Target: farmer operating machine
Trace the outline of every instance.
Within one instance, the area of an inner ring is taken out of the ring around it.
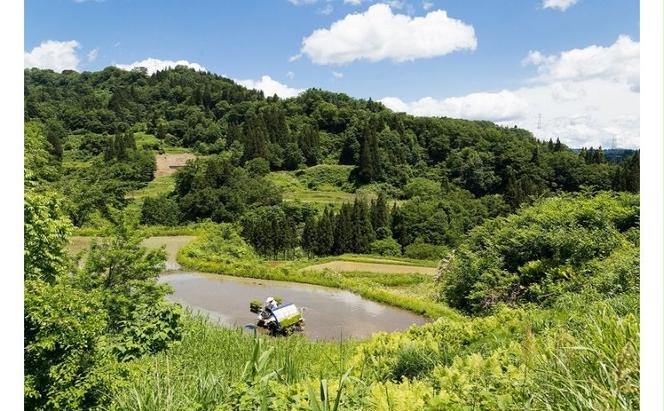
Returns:
[[[298,309],[296,305],[291,303],[278,304],[274,298],[271,297],[266,300],[265,304],[262,308],[259,302],[250,302],[250,311],[258,314],[258,320],[256,325],[266,329],[270,335],[276,336],[281,335],[286,336],[296,332],[302,332],[304,328],[303,310]]]

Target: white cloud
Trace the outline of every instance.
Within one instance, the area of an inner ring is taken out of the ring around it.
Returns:
[[[639,95],[631,91],[627,85],[600,79],[589,79],[575,82],[559,82],[503,91],[496,93],[478,93],[438,100],[431,97],[425,97],[412,102],[406,102],[394,97],[389,97],[379,100],[394,111],[427,116],[446,116],[458,118],[490,120],[506,126],[516,126],[530,130],[537,137],[541,139],[557,138],[572,147],[591,146],[609,147],[614,136],[621,147],[634,148],[639,146]],[[539,122],[539,114],[542,114],[541,129]]]
[[[307,5],[311,4],[316,3],[317,0],[288,0],[290,3],[297,6],[302,5]]]
[[[519,118],[526,113],[527,105],[525,101],[510,91],[504,90],[497,93],[475,93],[460,97],[452,97],[438,100],[428,96],[415,101],[406,103],[395,97],[389,97],[379,100],[386,106],[396,111],[402,111],[421,116],[441,116],[479,120],[504,121]]]
[[[87,56],[88,62],[92,62],[95,61],[98,56],[99,49],[97,48],[93,49],[87,54]]]
[[[38,46],[34,47],[30,52],[24,52],[24,67],[27,68],[35,67],[45,69],[51,69],[57,72],[65,70],[77,70],[80,60],[76,51],[80,46],[78,42],[74,40],[68,41],[60,41],[48,40],[43,42]]]
[[[142,67],[146,68],[148,75],[151,75],[158,71],[164,70],[168,68],[173,68],[180,65],[185,66],[200,71],[206,71],[206,68],[197,63],[193,63],[186,60],[179,60],[175,61],[171,60],[162,60],[154,58],[148,58],[146,59],[129,64],[116,64],[116,67],[126,70],[131,70],[135,68]]]
[[[596,78],[621,83],[628,84],[634,91],[638,91],[640,87],[640,43],[632,40],[629,36],[620,35],[614,44],[607,47],[594,45],[581,49],[573,49],[554,55],[547,56],[538,51],[531,51],[522,63],[536,65],[539,76],[538,79],[545,82],[566,81],[578,81]]]
[[[412,17],[400,14],[393,14],[389,5],[376,3],[363,13],[350,14],[332,24],[329,29],[318,29],[303,40],[301,52],[305,54],[316,64],[343,64],[362,59],[374,62],[386,59],[401,62],[444,55],[460,50],[474,50],[477,45],[474,28],[457,19],[449,18],[444,10],[437,10],[429,13],[422,17]]]
[[[289,71],[286,73],[286,77],[290,78],[288,79],[293,79],[295,77],[295,73],[291,71]]]
[[[341,72],[336,71],[332,71],[333,78],[334,77],[338,79],[345,77],[343,76],[345,75]]]
[[[362,2],[362,0],[344,0],[343,2],[346,4],[350,4],[355,6],[359,6]]]
[[[273,79],[267,75],[263,75],[260,80],[254,80],[250,79],[244,80],[234,80],[239,84],[245,87],[253,89],[262,90],[265,96],[271,96],[275,94],[280,97],[285,98],[294,97],[305,90],[292,88]]]
[[[427,11],[434,7],[434,4],[431,2],[427,1],[423,1],[422,4],[422,8],[426,11]]]
[[[544,8],[557,9],[561,11],[564,11],[578,2],[578,0],[543,0],[542,4]]]
[[[328,2],[325,6],[318,10],[318,13],[324,15],[328,15],[332,13],[334,9],[332,5],[329,3]]]
[[[289,62],[293,62],[297,61],[301,59],[302,55],[301,53],[294,55],[290,57],[289,58]]]

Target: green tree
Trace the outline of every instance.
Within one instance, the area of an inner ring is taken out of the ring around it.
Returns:
[[[167,195],[162,195],[158,197],[146,197],[143,202],[141,210],[141,215],[140,220],[141,224],[150,225],[161,225],[174,226],[178,224],[179,220],[179,210],[177,202]]]
[[[356,198],[352,208],[352,243],[351,250],[356,253],[367,253],[369,249],[369,244],[376,238],[371,223],[367,202]]]
[[[307,253],[309,257],[313,256],[319,248],[318,241],[318,232],[316,222],[313,216],[309,216],[305,221],[304,226],[302,233],[302,237],[301,244],[303,250]]]
[[[250,113],[244,125],[243,129],[244,141],[244,159],[249,160],[258,157],[269,158],[268,151],[268,132],[264,121],[262,117],[254,113]]]

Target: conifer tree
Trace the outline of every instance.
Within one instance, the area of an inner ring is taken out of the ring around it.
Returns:
[[[333,253],[335,242],[335,218],[334,214],[330,208],[326,208],[318,221],[317,228],[317,244],[316,255],[329,255]]]
[[[356,253],[366,253],[369,249],[369,245],[375,238],[374,232],[371,224],[368,207],[366,201],[362,200],[356,198],[353,205],[352,212],[352,251]]]
[[[334,254],[342,254],[348,252],[352,252],[353,240],[353,207],[348,203],[344,203],[336,217],[335,221],[336,223],[334,229],[334,246],[333,248]]]
[[[318,162],[320,148],[319,147],[319,134],[316,128],[307,124],[303,128],[300,134],[298,142],[300,150],[304,156],[305,162],[308,166],[316,165]]]
[[[363,129],[363,133],[360,144],[360,151],[359,164],[357,174],[358,181],[362,183],[369,183],[378,179],[381,175],[379,155],[378,146],[377,131],[376,129],[377,125],[375,121],[370,121],[368,125]]]
[[[379,228],[389,228],[389,213],[387,208],[386,197],[385,193],[381,191],[376,199],[371,202],[370,214],[371,222],[373,228],[375,233],[378,233]]]
[[[313,216],[308,216],[305,221],[303,230],[302,235],[302,243],[301,241],[302,248],[307,254],[310,257],[317,253],[319,247],[317,239],[318,239],[318,231],[316,222]]]
[[[557,138],[554,146],[554,150],[552,151],[558,152],[562,151],[562,144],[559,139],[560,138]]]
[[[258,157],[268,158],[267,130],[263,118],[253,113],[251,113],[244,124],[243,131],[245,142],[244,161]]]

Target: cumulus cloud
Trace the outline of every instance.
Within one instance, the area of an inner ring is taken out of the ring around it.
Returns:
[[[520,88],[515,90],[506,90],[496,93],[475,93],[464,96],[441,99],[426,97],[410,102],[405,102],[398,98],[388,97],[380,100],[385,106],[395,111],[425,116],[444,116],[469,119],[493,121],[506,126],[516,126],[527,129],[540,139],[559,138],[565,143],[573,147],[590,146],[609,146],[615,136],[621,147],[633,148],[639,146],[639,95],[631,91],[627,85],[600,79],[590,79],[576,82],[560,82]]]
[[[297,6],[302,5],[306,5],[315,3],[318,0],[288,0],[290,3]]]
[[[632,90],[638,91],[640,87],[640,43],[632,40],[629,36],[620,35],[614,44],[607,47],[593,45],[585,48],[568,50],[556,55],[545,55],[538,51],[530,51],[522,63],[536,66],[539,75],[538,79],[546,82],[565,81],[581,81],[596,78],[614,82],[628,84]]]
[[[422,8],[426,11],[427,11],[434,7],[434,4],[431,2],[427,1],[423,1],[422,4]]]
[[[267,75],[263,75],[260,80],[247,79],[245,80],[234,80],[239,84],[251,89],[262,90],[265,96],[271,96],[275,94],[280,97],[285,98],[294,97],[305,90],[292,88],[273,79]]]
[[[35,67],[45,69],[50,69],[59,72],[66,70],[77,70],[80,60],[76,51],[80,46],[78,42],[74,40],[66,41],[60,41],[48,40],[43,42],[38,46],[34,47],[30,52],[24,52],[24,68],[30,68]]]
[[[343,2],[346,4],[350,4],[355,6],[359,6],[362,2],[362,0],[344,0]]]
[[[155,73],[155,72],[178,66],[185,66],[200,71],[206,71],[205,67],[197,63],[193,63],[186,60],[179,60],[175,61],[171,60],[164,60],[153,58],[148,58],[146,59],[129,64],[116,64],[116,67],[126,70],[131,70],[135,68],[142,67],[146,68],[149,76]]]
[[[344,77],[344,74],[341,72],[336,71],[332,71],[333,78],[334,77],[339,79]]]
[[[479,120],[501,121],[510,120],[522,117],[526,113],[527,103],[513,92],[504,90],[496,93],[475,93],[460,97],[452,97],[439,100],[430,97],[426,97],[410,102],[404,102],[400,99],[395,97],[387,97],[379,100],[389,108],[395,111],[400,111],[422,116],[441,116]]]
[[[544,8],[557,9],[561,11],[564,11],[578,2],[578,0],[543,0],[542,4]]]
[[[413,17],[393,13],[389,5],[383,4],[374,4],[363,13],[350,14],[335,22],[327,29],[318,29],[303,40],[301,52],[309,57],[315,64],[342,64],[364,59],[374,62],[387,59],[397,62],[410,61],[421,58],[428,58],[445,55],[460,50],[474,50],[478,44],[473,27],[459,20],[448,17],[446,11],[440,10],[432,11],[421,17]]]
[[[286,77],[290,78],[288,79],[293,79],[295,77],[295,73],[293,71],[289,71],[286,73]]]

